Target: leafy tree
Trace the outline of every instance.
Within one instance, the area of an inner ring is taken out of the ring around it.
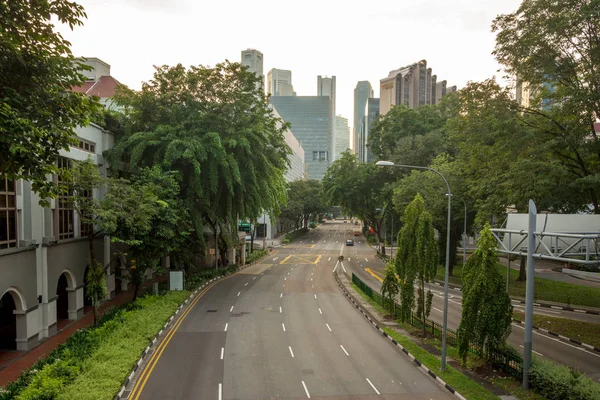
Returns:
[[[393,316],[395,315],[395,299],[396,295],[400,292],[400,283],[396,274],[395,267],[393,263],[388,263],[384,270],[384,277],[382,282],[381,291],[383,298],[387,300],[388,305],[390,314]]]
[[[315,216],[326,209],[321,200],[321,182],[317,180],[298,180],[289,183],[287,192],[288,198],[287,206],[282,207],[282,211],[280,217],[295,223],[297,229],[301,227],[308,227],[309,215]]]
[[[600,53],[599,49],[600,31],[598,27],[598,0],[566,0],[558,3],[551,0],[524,0],[518,9],[513,13],[498,16],[493,22],[492,30],[498,33],[494,53],[498,61],[505,66],[507,72],[530,85],[536,94],[532,106],[521,109],[523,123],[534,130],[537,139],[536,144],[541,143],[543,151],[551,155],[552,165],[547,169],[569,183],[568,191],[560,184],[553,186],[562,188],[558,192],[568,193],[571,198],[565,205],[575,204],[580,210],[590,203],[595,213],[600,213],[598,190],[600,183],[600,139],[592,124],[600,117]]]
[[[433,295],[430,289],[425,294],[425,283],[430,282],[435,277],[437,266],[439,262],[438,248],[433,227],[432,216],[426,211],[424,200],[421,195],[417,194],[412,202],[406,207],[404,215],[404,224],[398,236],[398,250],[395,264],[397,273],[401,282],[401,318],[403,322],[415,306],[414,284],[416,279],[418,284],[417,315],[423,320],[423,334],[426,335],[426,319],[430,313]]]
[[[202,242],[204,229],[207,224],[215,232],[219,225],[219,232],[237,232],[237,220],[255,219],[264,212],[272,216],[279,214],[280,208],[286,201],[286,187],[283,174],[288,166],[287,156],[290,152],[283,135],[286,125],[279,123],[268,107],[264,94],[257,86],[258,77],[237,63],[225,62],[214,67],[194,66],[187,69],[181,65],[157,67],[153,79],[144,84],[140,92],[124,89],[115,99],[124,110],[124,136],[108,154],[109,160],[129,172],[157,164],[164,170],[177,172],[180,183],[180,194],[189,212],[197,241]]]
[[[341,206],[344,214],[356,216],[366,224],[372,227],[379,241],[382,242],[382,225],[386,207],[389,203],[390,195],[390,183],[394,173],[387,168],[380,168],[371,163],[358,163],[354,154],[347,151],[342,154],[341,158],[333,162],[328,169],[322,181],[323,187],[322,191],[324,201],[329,205]],[[382,253],[385,254],[385,245],[382,249]]]
[[[476,250],[467,262],[463,270],[463,299],[462,316],[458,331],[458,344],[460,356],[465,360],[469,347],[469,343],[473,343],[486,352],[496,348],[504,343],[509,334],[513,308],[510,299],[505,290],[505,284],[503,279],[496,267],[497,259],[496,243],[488,223],[482,231]]]
[[[58,187],[47,179],[47,175],[62,173],[56,164],[56,158],[60,150],[67,150],[76,140],[74,128],[87,124],[91,115],[99,109],[99,103],[96,99],[69,90],[84,82],[86,78],[77,71],[88,68],[74,58],[70,49],[70,43],[54,30],[52,18],[72,28],[82,25],[82,20],[86,15],[82,6],[66,0],[49,0],[31,1],[9,0],[0,4],[0,104],[0,171],[10,179],[24,179],[31,182],[33,190],[39,193],[44,205],[49,205],[47,197],[55,197],[58,193]]]

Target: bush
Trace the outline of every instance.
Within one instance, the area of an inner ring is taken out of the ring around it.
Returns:
[[[529,372],[531,386],[548,400],[595,400],[600,399],[600,385],[596,383],[590,378],[576,371],[565,366],[555,364],[546,360],[534,359]]]
[[[265,256],[268,254],[268,250],[264,249],[266,250],[258,250],[253,252],[247,257],[246,261],[248,264],[252,263]]]
[[[300,236],[301,236],[307,232],[308,232],[308,228],[302,228],[286,234],[284,239],[284,243],[288,243]]]

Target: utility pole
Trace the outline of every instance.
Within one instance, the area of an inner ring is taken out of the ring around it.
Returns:
[[[531,365],[532,353],[532,332],[533,312],[534,290],[534,259],[533,255],[535,250],[535,232],[537,216],[537,210],[534,201],[529,199],[529,213],[528,236],[527,266],[526,287],[525,331],[524,351],[523,374],[522,388],[529,389],[528,373]]]
[[[266,218],[266,214],[264,214],[263,217],[263,250],[267,249],[266,248],[266,237],[267,231]]]

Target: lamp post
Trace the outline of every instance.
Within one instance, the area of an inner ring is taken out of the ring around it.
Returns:
[[[378,161],[375,165],[382,167],[396,167],[414,169],[419,169],[432,171],[441,177],[447,187],[448,206],[447,225],[446,251],[445,274],[444,299],[443,326],[442,342],[441,369],[443,372],[446,368],[446,340],[447,326],[448,304],[448,290],[449,270],[450,248],[450,238],[451,216],[451,193],[449,184],[445,177],[438,171],[432,168],[420,166],[406,165],[395,164],[389,161]]]
[[[467,226],[467,208],[466,203],[463,198],[464,210],[464,221],[463,240],[463,244],[462,242],[463,248],[463,269],[466,262],[466,250],[467,232],[466,234]]]

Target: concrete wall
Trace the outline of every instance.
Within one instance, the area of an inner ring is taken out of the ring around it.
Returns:
[[[26,304],[26,308],[38,305],[37,294],[36,269],[36,253],[35,248],[29,248],[27,249],[17,249],[6,253],[0,259],[0,288],[0,297],[10,288],[16,289],[22,296]]]

